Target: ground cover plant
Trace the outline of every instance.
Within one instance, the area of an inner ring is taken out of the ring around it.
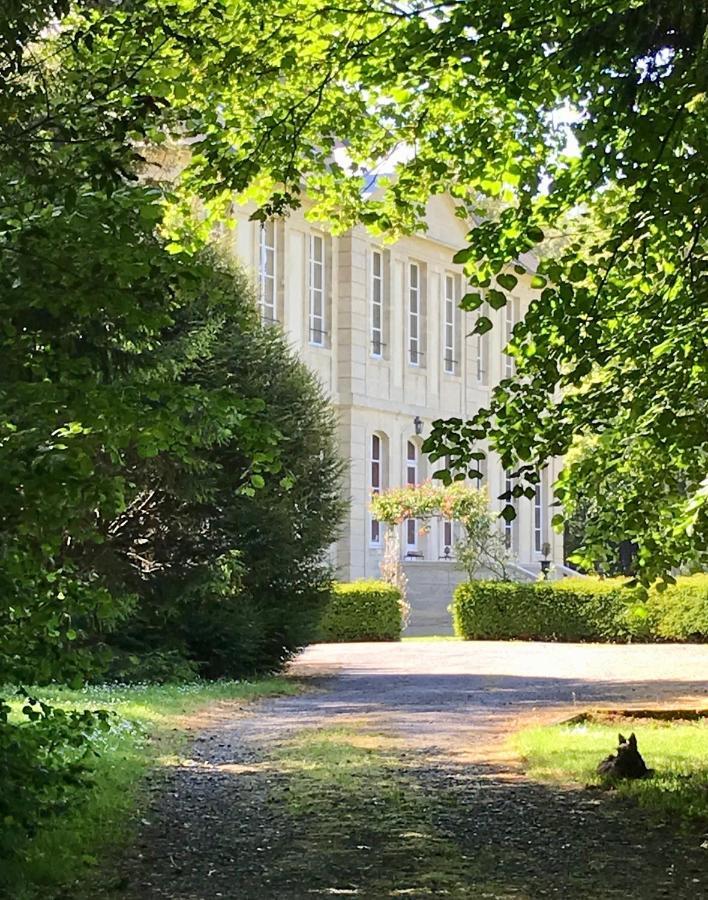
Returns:
[[[68,712],[99,708],[107,712],[105,729],[93,729],[92,748],[96,752],[85,759],[88,787],[70,784],[54,805],[49,805],[29,838],[4,823],[3,836],[15,838],[12,847],[5,846],[0,871],[0,895],[22,900],[53,896],[89,879],[96,863],[121,846],[132,834],[132,822],[142,804],[143,780],[148,771],[168,763],[172,755],[178,752],[188,738],[189,720],[208,707],[224,702],[234,705],[262,697],[297,693],[302,687],[295,679],[266,678],[254,681],[228,681],[171,685],[99,685],[76,689],[53,686],[33,688],[28,692],[57,710]],[[20,703],[12,702],[11,721],[20,722]],[[82,742],[75,747],[74,757],[81,760],[86,747]],[[58,749],[70,759],[72,751]]]
[[[455,591],[451,610],[456,635],[468,639],[506,639],[584,641],[708,641],[708,575],[681,577],[666,590],[652,589],[646,599],[628,585],[628,579],[569,579],[533,582],[472,581],[460,584]]]
[[[571,782],[601,787],[606,782],[596,771],[597,763],[616,747],[618,733],[636,733],[641,753],[648,767],[654,769],[654,774],[646,779],[618,781],[611,786],[620,796],[630,798],[656,817],[700,826],[708,823],[708,723],[705,719],[692,722],[618,718],[605,723],[584,723],[537,728],[521,731],[512,738],[512,746],[522,758],[527,774],[533,778],[564,783]]]

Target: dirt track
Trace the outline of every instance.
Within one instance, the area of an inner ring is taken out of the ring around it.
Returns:
[[[507,731],[526,719],[557,718],[591,705],[705,704],[708,692],[708,648],[696,646],[618,646],[500,643],[407,642],[402,644],[323,645],[310,648],[293,667],[293,675],[313,677],[314,688],[299,696],[266,701],[233,718],[228,716],[195,739],[188,758],[157,782],[136,849],[119,865],[120,877],[109,879],[101,897],[191,899],[221,897],[250,900],[338,895],[368,897],[538,898],[696,898],[707,895],[708,853],[699,834],[678,835],[668,826],[648,827],[640,812],[610,796],[529,783],[503,753]],[[341,744],[341,778],[321,775],[310,759],[318,735]],[[309,735],[309,750],[286,750],[301,735]]]

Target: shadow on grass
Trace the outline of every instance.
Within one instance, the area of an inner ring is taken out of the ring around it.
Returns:
[[[341,895],[365,897],[535,898],[553,896],[574,900],[610,898],[695,898],[704,872],[705,854],[692,839],[676,835],[667,827],[648,827],[639,810],[610,797],[525,781],[493,763],[471,767],[432,765],[425,749],[412,752],[392,737],[354,722],[292,733],[260,750],[252,741],[220,744],[216,734],[190,763],[174,765],[166,790],[149,813],[138,850],[143,858],[126,861],[124,884],[110,896],[196,898],[220,896],[245,900]]]

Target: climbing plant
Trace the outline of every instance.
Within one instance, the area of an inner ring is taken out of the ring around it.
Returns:
[[[381,577],[400,588],[404,576],[400,555],[399,525],[409,518],[419,520],[424,530],[429,528],[430,519],[439,518],[459,522],[463,531],[455,546],[458,561],[472,579],[482,566],[497,577],[506,579],[509,555],[499,531],[497,517],[490,509],[486,490],[472,487],[458,480],[446,486],[428,481],[420,484],[397,487],[372,496],[371,503],[371,514],[386,526],[384,537],[384,552],[381,567]]]

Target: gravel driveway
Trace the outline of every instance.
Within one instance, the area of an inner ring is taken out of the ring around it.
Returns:
[[[144,900],[150,898],[267,900],[344,894],[365,897],[535,898],[553,896],[569,900],[692,898],[708,896],[706,836],[679,833],[669,826],[649,827],[639,810],[608,795],[529,782],[501,751],[507,732],[525,721],[561,718],[587,706],[705,705],[708,694],[708,646],[625,646],[433,641],[395,644],[321,645],[311,647],[292,665],[292,675],[312,678],[313,689],[298,696],[264,701],[196,737],[187,759],[156,780],[137,845],[119,864],[120,877],[110,880],[99,895]],[[386,791],[371,791],[363,775],[319,785],[305,764],[298,772],[278,764],[277,750],[301,734],[328,734],[338,727],[389,737],[397,749],[390,778],[403,786],[394,805]],[[312,795],[297,816],[291,810],[302,804],[302,783]]]

